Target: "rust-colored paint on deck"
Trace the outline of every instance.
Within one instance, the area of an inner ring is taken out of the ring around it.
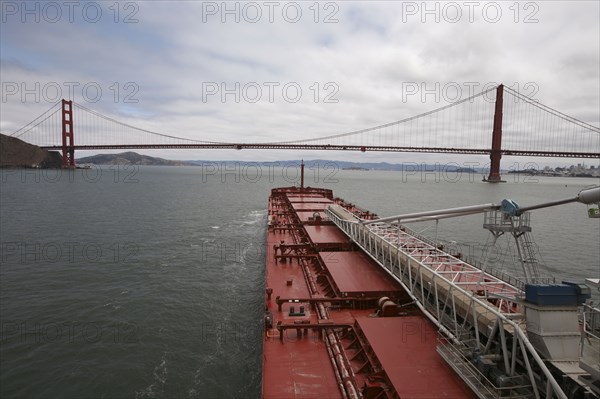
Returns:
[[[304,398],[308,399],[319,398],[337,398],[341,397],[325,346],[318,338],[314,337],[310,339],[299,340],[290,342],[280,343],[278,338],[273,337],[265,341],[263,363],[263,398],[268,399]]]
[[[324,244],[335,243],[344,244],[350,241],[348,237],[340,230],[335,226],[304,226],[305,229],[312,243],[317,244]]]
[[[401,291],[400,285],[390,278],[373,260],[363,253],[358,251],[343,251],[329,252],[321,251],[319,254],[332,277],[340,292],[352,294],[357,294],[364,293],[369,295],[380,292]]]
[[[311,193],[289,193],[291,194],[287,194],[287,197],[290,201],[294,199],[301,198],[327,198],[322,195],[323,194]]]
[[[319,203],[330,204],[334,202],[324,197],[288,197],[289,201],[292,203]]]
[[[314,218],[315,211],[297,211],[296,215],[297,214],[301,222],[309,222],[310,218]],[[323,212],[317,212],[322,219],[322,222],[326,222],[329,220]]]
[[[314,203],[306,202],[308,203],[298,202],[294,202],[293,201],[292,206],[295,210],[302,210],[319,211],[321,212],[325,210],[329,205],[328,203]]]
[[[277,329],[265,329],[263,348],[263,367],[262,396],[266,399],[282,399],[341,398],[332,366],[324,342],[312,331],[305,337],[298,338],[295,331],[289,330],[284,333],[284,342],[280,341]],[[310,291],[305,281],[302,269],[298,261],[276,261],[273,246],[281,244],[294,244],[293,237],[289,231],[269,230],[267,234],[266,281],[266,289],[272,289],[271,299],[265,294],[265,309],[272,313],[274,327],[279,321],[289,323],[299,319],[317,323],[317,316],[308,304],[295,303],[282,305],[282,311],[278,311],[278,306],[274,303],[277,296],[289,298],[310,298]],[[298,310],[300,305],[307,308],[307,317],[288,316],[292,305]],[[281,209],[270,204],[268,214],[276,214]],[[303,212],[312,216],[313,212]]]
[[[472,398],[476,397],[453,371],[443,360],[436,351],[437,339],[437,332],[432,324],[423,316],[408,317],[358,318],[357,322],[382,366],[401,398],[429,399],[434,398]]]
[[[323,212],[329,203],[296,200],[310,198],[319,201],[334,195],[326,190],[291,188],[273,189],[269,204],[269,227],[267,234],[265,309],[265,331],[263,345],[263,369],[262,396],[269,399],[326,398],[342,398],[342,387],[324,336],[318,328],[302,328],[303,321],[317,327],[324,322],[347,326],[348,336],[339,335],[341,355],[351,359],[348,365],[354,373],[354,385],[358,391],[363,389],[372,371],[359,370],[365,361],[354,356],[360,353],[358,348],[352,348],[353,334],[362,334],[389,378],[390,390],[380,398],[395,398],[394,387],[401,398],[470,398],[475,397],[436,352],[437,333],[424,316],[371,317],[377,310],[374,299],[361,303],[362,295],[378,298],[378,293],[394,292],[399,303],[411,302],[407,295],[392,278],[383,271],[365,254],[352,247],[348,238],[326,218]],[[308,235],[312,250],[296,252],[294,256],[276,256],[282,253],[278,247],[303,247]],[[329,300],[326,320],[319,316],[314,300]],[[347,290],[348,297],[330,298],[331,290],[327,291],[328,280],[337,286],[337,291]],[[316,210],[322,218],[321,225],[315,225],[311,218]],[[345,204],[350,211],[363,211],[353,205]],[[344,305],[346,299],[356,301],[356,306]],[[309,286],[309,279],[306,273],[310,274],[316,293]],[[286,299],[279,307],[276,298]],[[300,306],[304,307],[304,314],[299,314]],[[278,323],[289,328],[278,329]],[[414,309],[404,314],[416,314]],[[267,327],[267,315],[272,323]],[[329,273],[330,277],[324,279],[324,273]],[[297,303],[293,298],[302,298]]]

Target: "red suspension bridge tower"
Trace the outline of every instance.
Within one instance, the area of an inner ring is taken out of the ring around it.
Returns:
[[[501,144],[502,138],[503,101],[504,86],[501,83],[496,90],[496,95],[494,117],[492,137],[492,147],[490,155],[491,162],[490,167],[490,172],[488,177],[485,181],[492,183],[503,182],[500,175],[500,162],[502,154]]]
[[[72,101],[63,100],[62,101],[62,164],[63,168],[74,168],[75,166],[74,146],[73,133],[73,106]]]

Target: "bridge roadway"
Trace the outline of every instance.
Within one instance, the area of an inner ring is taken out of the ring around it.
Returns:
[[[293,144],[259,143],[195,143],[193,144],[134,144],[112,145],[76,145],[71,148],[75,150],[102,150],[125,149],[230,149],[238,150],[247,149],[272,149],[295,150],[318,150],[376,152],[407,152],[430,153],[471,154],[490,155],[491,149],[446,148],[432,147],[415,147],[381,146],[340,145],[322,144]],[[500,154],[508,156],[528,156],[551,157],[582,158],[600,158],[600,153],[562,152],[502,149]],[[49,146],[39,146],[43,149],[50,150],[62,150],[62,145],[53,145]]]

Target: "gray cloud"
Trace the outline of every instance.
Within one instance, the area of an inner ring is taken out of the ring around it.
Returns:
[[[494,82],[503,83],[563,112],[597,126],[600,122],[600,49],[599,4],[595,2],[518,2],[518,16],[513,3],[495,3],[503,13],[496,23],[481,11],[487,3],[481,2],[469,23],[466,4],[456,1],[463,15],[455,24],[442,12],[449,3],[429,3],[430,8],[439,7],[438,23],[434,14],[406,14],[411,6],[421,7],[422,2],[349,2],[321,3],[317,23],[310,3],[300,3],[303,15],[297,23],[287,22],[277,10],[272,23],[267,20],[267,8],[258,1],[263,16],[256,24],[227,15],[223,24],[220,15],[206,15],[207,2],[139,2],[135,16],[137,23],[115,23],[106,3],[102,20],[93,24],[79,18],[72,24],[64,18],[55,23],[22,23],[18,16],[7,16],[1,25],[1,50],[2,82],[24,83],[28,88],[53,82],[97,83],[102,89],[102,97],[95,103],[86,102],[80,89],[75,90],[74,99],[91,108],[138,127],[201,140],[248,141],[292,140],[347,132],[406,118],[445,105],[458,86],[461,98]],[[151,154],[179,159],[284,159],[302,155],[307,158],[325,157],[391,161],[422,159],[423,155],[320,153],[293,154],[288,152],[156,152]],[[14,131],[47,109],[51,102],[13,95],[3,99],[0,127],[3,133]],[[203,98],[203,84],[213,83],[231,88],[253,82],[264,89],[259,102],[235,101],[231,94],[222,102],[219,95]],[[281,88],[290,81],[303,89],[300,101],[294,103],[284,100]],[[134,83],[138,89],[134,96],[138,103],[125,103],[126,83]],[[268,102],[268,90],[264,83],[276,83],[274,102]],[[420,92],[407,96],[407,84],[416,84]],[[322,23],[327,15],[339,20],[335,23]],[[247,3],[228,3],[242,10]],[[131,9],[122,9],[119,18],[123,19]],[[327,94],[338,102],[324,103]],[[422,89],[433,90],[436,94],[424,95]],[[538,22],[523,23],[527,17]],[[115,87],[120,91],[115,102]],[[332,83],[328,91],[323,86]]]

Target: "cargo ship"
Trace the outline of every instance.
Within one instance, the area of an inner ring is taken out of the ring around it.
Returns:
[[[521,209],[512,201],[381,218],[369,211],[335,196],[331,189],[304,187],[302,164],[300,186],[271,189],[268,211],[262,386],[262,398],[589,398],[600,397],[600,310],[590,302],[590,286],[578,283],[557,281],[541,277],[531,250],[529,210],[570,202],[564,200]],[[484,227],[496,236],[513,234],[524,266],[524,277],[519,279],[486,270],[486,265],[475,265],[405,226],[411,222],[455,217],[475,213],[485,213]],[[600,200],[600,188],[593,188],[569,200],[593,205]],[[590,278],[588,284],[600,283]]]

